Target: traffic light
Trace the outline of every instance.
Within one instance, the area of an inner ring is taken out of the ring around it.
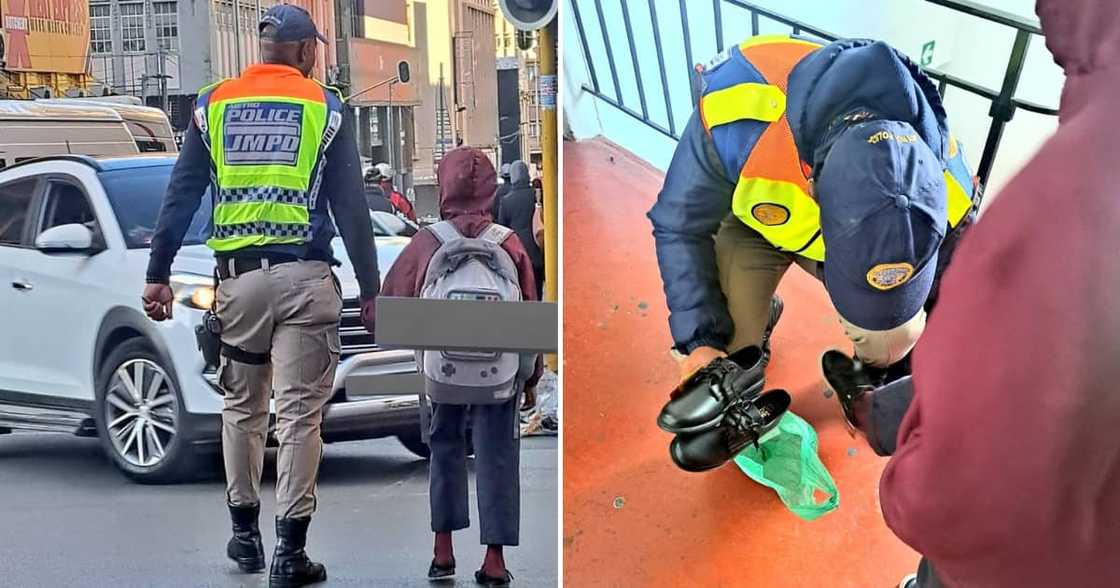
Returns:
[[[532,49],[534,42],[534,31],[518,30],[516,34],[517,45],[520,50],[525,51]]]
[[[499,5],[506,18],[515,28],[526,31],[540,29],[549,23],[556,16],[559,0],[500,0]]]

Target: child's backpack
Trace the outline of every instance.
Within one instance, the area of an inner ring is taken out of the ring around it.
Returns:
[[[428,265],[420,298],[447,300],[504,301],[522,301],[517,269],[511,257],[502,247],[502,243],[513,233],[512,229],[493,223],[476,238],[463,237],[452,223],[443,221],[427,227],[441,243]],[[510,400],[516,393],[516,379],[520,362],[519,354],[506,352],[429,351],[417,351],[419,365],[426,382],[426,394],[436,403],[457,404],[499,404]]]

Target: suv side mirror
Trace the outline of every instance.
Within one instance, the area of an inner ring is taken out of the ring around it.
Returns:
[[[94,246],[94,234],[86,225],[74,223],[53,227],[41,233],[35,240],[35,248],[45,253],[83,252],[88,253],[94,253],[102,249]]]

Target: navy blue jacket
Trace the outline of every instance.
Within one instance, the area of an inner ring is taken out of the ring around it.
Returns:
[[[722,220],[730,214],[732,196],[740,168],[766,128],[766,123],[739,126],[735,138],[735,152],[720,153],[701,123],[698,112],[694,112],[682,133],[656,204],[649,212],[664,289],[670,313],[670,327],[676,349],[687,353],[702,345],[725,349],[735,329],[719,281],[713,239]],[[839,40],[807,55],[791,72],[787,90],[787,115],[801,159],[811,165],[827,154],[830,125],[840,117],[857,110],[869,111],[879,118],[909,122],[935,153],[945,153],[949,138],[946,115],[936,88],[911,60],[885,43],[869,40]],[[718,67],[704,73],[705,87],[726,85]],[[734,82],[769,83],[759,73],[756,79],[741,79]]]

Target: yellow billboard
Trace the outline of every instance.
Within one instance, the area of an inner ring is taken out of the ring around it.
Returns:
[[[88,0],[0,0],[0,23],[3,27],[6,44],[4,69],[15,71],[55,72],[60,73],[83,73],[87,71],[90,40]]]

